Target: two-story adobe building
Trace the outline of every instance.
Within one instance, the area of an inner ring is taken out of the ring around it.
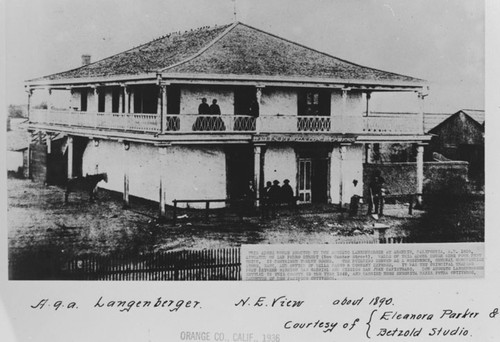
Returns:
[[[109,182],[102,187],[123,193],[126,202],[129,194],[159,202],[161,210],[174,199],[198,199],[235,198],[241,196],[249,181],[253,181],[257,192],[261,191],[265,181],[289,179],[301,202],[345,203],[349,201],[352,179],[362,180],[363,165],[373,143],[413,143],[418,145],[418,185],[414,192],[421,193],[423,181],[423,145],[430,139],[423,131],[423,106],[418,114],[385,117],[370,117],[370,98],[380,92],[412,92],[423,101],[428,89],[425,81],[411,77],[357,65],[238,22],[229,25],[198,29],[181,33],[170,34],[113,56],[67,71],[28,81],[26,85],[30,98],[30,130],[44,132],[47,138],[39,142],[45,144],[49,155],[55,153],[52,140],[64,141],[58,153],[64,152],[66,176],[107,172]],[[202,98],[217,100],[222,114],[199,114],[198,108]]]

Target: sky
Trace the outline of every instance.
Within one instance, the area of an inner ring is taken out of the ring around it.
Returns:
[[[429,80],[430,94],[426,99],[425,110],[432,112],[455,112],[461,109],[484,109],[484,2],[480,0],[271,0],[88,0],[84,1],[64,0],[6,0],[6,88],[7,104],[22,104],[28,102],[22,81],[78,67],[81,63],[81,54],[91,54],[93,61],[118,53],[174,31],[182,31],[203,26],[221,25],[235,21],[234,9],[236,8],[236,20],[357,64]],[[389,108],[380,109],[406,111],[405,99],[394,102],[389,98],[384,101]]]

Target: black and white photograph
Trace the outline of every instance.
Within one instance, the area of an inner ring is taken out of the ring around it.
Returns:
[[[486,132],[496,113],[487,113],[486,90],[486,2],[478,0],[368,0],[364,1],[138,0],[73,1],[69,0],[4,0],[2,5],[5,12],[5,104],[5,216],[6,276],[8,284],[75,284],[92,287],[96,284],[188,284],[255,283],[277,286],[306,282],[309,287],[359,280],[361,288],[374,281],[456,281],[485,279],[485,259]],[[401,329],[370,332],[370,321],[383,322],[391,315],[380,310],[394,299],[339,297],[337,305],[378,305],[373,312],[341,327],[343,322],[284,323],[281,341],[304,340],[306,332],[337,333],[347,341],[352,330],[364,338],[395,336],[456,336],[471,342],[471,330],[466,327]],[[280,341],[279,333],[261,337],[177,332],[171,340]],[[302,301],[281,295],[266,300],[247,296],[234,300],[231,306],[300,306]],[[42,296],[31,302],[31,311],[76,307],[75,302],[60,304]],[[101,297],[92,301],[93,310],[105,307],[119,310],[120,302]],[[475,318],[473,310],[458,313],[444,308],[440,318]],[[188,311],[204,304],[171,303],[162,305]],[[121,308],[144,305],[122,301]],[[145,336],[143,341],[170,340]]]

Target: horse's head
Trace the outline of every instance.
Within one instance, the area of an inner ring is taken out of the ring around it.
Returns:
[[[103,180],[107,183],[108,182],[108,178],[107,173],[103,173],[102,175],[101,173],[102,179]]]

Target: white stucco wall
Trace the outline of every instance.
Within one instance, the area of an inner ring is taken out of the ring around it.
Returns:
[[[281,88],[267,87],[262,90],[260,113],[262,115],[273,115],[280,114],[293,115],[297,115],[297,89],[291,88]]]
[[[204,86],[192,85],[190,86],[182,86],[180,89],[180,114],[197,114],[200,103],[202,98],[207,98],[207,103],[211,105],[213,99],[216,99],[222,114],[234,114],[234,92],[232,87],[216,86]]]
[[[330,196],[331,194],[332,203],[339,203],[340,199],[340,182],[343,181],[343,203],[349,203],[350,199],[354,191],[352,181],[355,179],[359,181],[357,186],[362,193],[363,185],[362,169],[363,145],[361,144],[353,144],[355,145],[346,146],[346,153],[341,168],[340,150],[340,146],[335,146],[332,152],[331,163]]]
[[[80,89],[76,90],[76,88],[70,96],[70,107],[72,110],[76,108],[76,110],[81,110],[81,96],[82,92],[86,92],[88,90],[84,89]]]
[[[363,112],[364,111],[366,107],[366,103],[364,103],[362,93],[360,92],[349,92],[347,97],[346,106],[346,115],[350,116],[354,116],[358,117],[362,116]]]
[[[179,146],[168,149],[167,158],[167,180],[169,180],[166,195],[168,203],[175,199],[221,199],[226,198],[226,160],[224,151],[222,146],[206,147],[202,146],[186,147]],[[220,207],[224,205],[220,203],[214,204],[210,207]],[[204,207],[204,204],[200,204],[199,207]]]
[[[290,185],[296,193],[296,186],[297,164],[295,151],[292,147],[282,146],[269,146],[265,152],[264,161],[264,186],[267,181],[272,181],[277,180],[280,182],[280,186],[283,185],[283,181],[286,179],[290,179]]]
[[[112,89],[110,88],[105,88],[105,112],[111,112],[112,110]]]
[[[332,116],[337,115],[341,115],[361,117],[363,112],[366,108],[366,104],[363,100],[362,92],[356,92],[350,91],[347,93],[345,113],[343,107],[342,92],[339,90],[333,90],[331,98],[331,110]]]
[[[78,88],[73,91],[73,94],[70,94],[70,109],[77,108],[77,110],[81,110],[81,98],[82,94],[87,94],[87,111],[97,111],[97,102],[96,104],[97,99],[94,95],[94,91],[92,89],[86,88]]]
[[[333,90],[331,96],[331,115],[334,116],[342,115],[343,109],[342,92],[339,90]]]
[[[17,172],[19,168],[23,168],[23,151],[7,151],[6,156],[6,161],[7,171],[12,171]]]
[[[222,147],[214,147],[196,146],[186,147],[180,146],[168,147],[165,155],[161,155],[158,148],[150,145],[130,143],[129,151],[124,151],[123,144],[116,142],[100,141],[97,147],[92,142],[88,144],[83,157],[83,174],[93,174],[97,171],[108,173],[108,183],[100,182],[99,187],[123,193],[124,170],[128,167],[129,177],[129,190],[130,195],[155,201],[159,201],[160,166],[160,158],[163,158],[166,184],[166,199],[168,205],[172,205],[172,199],[218,199],[226,197],[226,174],[225,155]],[[192,207],[204,207],[204,203],[190,206]],[[219,207],[224,204],[213,204],[212,207]]]

